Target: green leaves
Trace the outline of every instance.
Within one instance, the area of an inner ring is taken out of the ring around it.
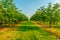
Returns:
[[[5,24],[9,24],[13,25],[11,24],[22,22],[20,21],[28,20],[28,16],[27,18],[23,13],[22,15],[21,10],[20,12],[14,3],[13,0],[1,0],[0,3],[0,21],[3,22],[4,22],[5,26],[7,25]],[[3,25],[4,24],[2,24],[2,25]],[[9,26],[10,26],[11,25],[9,25]]]
[[[34,15],[29,19],[34,20],[42,22],[46,22],[50,24],[50,28],[52,23],[53,24],[54,24],[59,22],[60,21],[60,17],[59,14],[60,16],[60,11],[58,10],[60,10],[59,7],[60,9],[60,5],[57,3],[52,6],[52,4],[50,2],[47,7],[44,6],[37,10]]]

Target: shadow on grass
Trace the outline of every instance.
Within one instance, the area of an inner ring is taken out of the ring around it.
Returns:
[[[59,28],[60,30],[60,26],[52,26],[55,28]]]
[[[20,26],[16,28],[18,32],[19,31],[25,31],[33,30],[37,30],[41,29],[36,26]]]

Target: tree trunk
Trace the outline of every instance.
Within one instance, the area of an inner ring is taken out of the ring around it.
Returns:
[[[49,27],[51,28],[51,20],[49,23]]]

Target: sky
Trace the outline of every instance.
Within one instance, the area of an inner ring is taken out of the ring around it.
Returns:
[[[36,12],[34,11],[38,11],[36,10],[43,6],[47,6],[49,2],[50,3],[55,4],[56,3],[60,3],[60,0],[14,0],[16,7],[20,10],[22,10],[22,13],[29,17],[30,17]]]

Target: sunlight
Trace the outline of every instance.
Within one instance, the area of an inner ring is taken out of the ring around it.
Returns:
[[[0,40],[60,40],[60,0],[0,0]]]
[[[60,0],[54,0],[55,2],[60,4]]]

